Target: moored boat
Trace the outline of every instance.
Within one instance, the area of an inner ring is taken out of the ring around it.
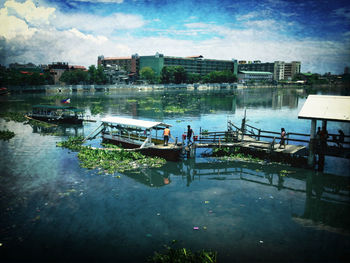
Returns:
[[[177,143],[176,141],[165,146],[164,147],[162,137],[163,131],[167,126],[170,127],[171,125],[160,122],[149,121],[118,117],[108,117],[102,119],[102,137],[104,142],[108,142],[129,149],[137,149],[142,153],[148,155],[161,157],[167,160],[174,161],[178,160],[182,152],[182,145]]]
[[[84,111],[80,109],[74,107],[68,106],[43,105],[34,105],[32,108],[32,112],[27,115],[30,117],[41,121],[50,122],[61,123],[78,124],[82,124],[84,115]]]

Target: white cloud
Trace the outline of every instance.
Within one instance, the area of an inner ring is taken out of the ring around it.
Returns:
[[[25,38],[30,38],[36,31],[36,29],[32,28],[30,28],[26,22],[14,16],[8,15],[8,12],[6,8],[2,8],[1,10],[0,8],[0,25],[1,23],[0,32],[0,36],[2,36],[8,39],[12,39],[18,36],[21,36]]]
[[[47,24],[49,23],[48,18],[55,12],[55,8],[38,7],[34,5],[33,1],[27,0],[27,1],[23,3],[17,2],[13,0],[9,0],[5,2],[4,7],[8,12],[10,14],[17,16],[21,19],[23,19],[29,23],[36,25]]]
[[[146,22],[142,17],[143,16],[120,13],[115,13],[111,15],[104,17],[91,14],[85,14],[81,13],[71,14],[57,13],[55,20],[55,24],[56,24],[58,28],[63,29],[78,28],[77,29],[90,32],[94,32],[100,34],[110,34],[114,31],[123,30],[127,30],[139,28],[144,26]]]

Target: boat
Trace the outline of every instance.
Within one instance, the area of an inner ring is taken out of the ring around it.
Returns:
[[[163,140],[163,130],[167,127],[171,127],[171,125],[165,123],[120,117],[106,117],[101,120],[101,129],[103,141],[129,149],[135,149],[148,156],[157,156],[170,161],[177,161],[181,156],[183,148],[181,143],[177,143],[177,139],[175,139],[174,143],[170,143],[165,146]]]
[[[84,110],[69,106],[42,105],[34,105],[32,108],[32,112],[28,114],[28,117],[38,120],[48,122],[60,123],[77,124],[82,124],[84,115]]]

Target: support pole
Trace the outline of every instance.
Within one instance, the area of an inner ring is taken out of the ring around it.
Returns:
[[[316,128],[316,120],[314,119],[312,120],[311,121],[310,139],[309,146],[309,151],[308,162],[308,166],[311,168],[313,168],[315,164],[315,150],[316,140],[315,136]]]

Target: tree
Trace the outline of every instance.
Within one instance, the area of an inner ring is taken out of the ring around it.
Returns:
[[[174,81],[176,84],[185,83],[186,81],[186,72],[184,68],[185,67],[179,66],[175,66],[174,69]]]
[[[150,83],[154,83],[156,82],[156,78],[154,70],[150,67],[143,67],[140,71],[140,75],[141,79],[143,79],[149,82]]]
[[[191,84],[199,82],[201,79],[201,75],[196,73],[188,73],[186,78],[187,82],[187,83],[191,83]]]
[[[229,82],[227,83],[232,83],[237,81],[237,77],[232,72],[228,71],[213,71],[203,77],[203,81],[209,83],[224,83]]]

